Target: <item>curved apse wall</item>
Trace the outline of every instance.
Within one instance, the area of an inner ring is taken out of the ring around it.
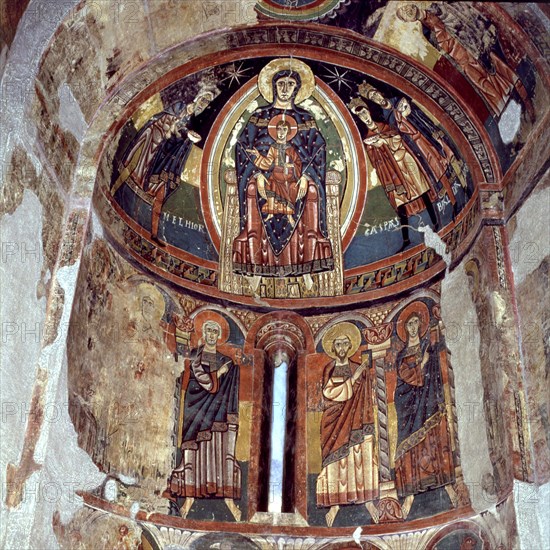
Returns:
[[[84,10],[73,14],[74,22],[59,31],[40,68],[35,113],[55,123],[39,125],[39,138],[60,187],[69,190],[76,175],[73,198],[88,197],[95,179],[97,223],[86,231],[87,207],[70,211],[68,232],[85,246],[81,265],[78,242],[61,250],[60,262],[81,267],[68,342],[70,412],[82,446],[109,478],[107,491],[88,493],[87,503],[140,520],[108,535],[121,540],[140,535],[152,546],[168,544],[166,526],[247,533],[247,543],[262,546],[265,537],[283,532],[262,509],[263,461],[270,435],[262,424],[272,369],[262,327],[268,326],[292,348],[296,360],[291,396],[297,400],[286,434],[295,451],[290,515],[283,517],[287,537],[317,536],[317,546],[347,540],[358,525],[372,545],[390,544],[392,532],[415,529],[415,537],[435,546],[438,540],[496,545],[514,533],[474,521],[457,523],[454,535],[437,527],[506,500],[513,477],[528,478],[529,464],[523,464],[513,370],[495,384],[488,350],[482,346],[469,369],[448,355],[448,348],[472,348],[452,332],[461,308],[444,309],[459,294],[445,295],[446,285],[454,284],[462,264],[441,284],[446,260],[457,266],[463,256],[484,256],[476,274],[470,263],[467,269],[473,288],[462,301],[473,306],[479,320],[501,319],[507,294],[493,286],[503,282],[501,230],[480,229],[481,218],[495,216],[490,184],[498,186],[508,148],[521,149],[521,132],[506,146],[494,126],[512,100],[522,107],[522,132],[530,126],[539,83],[525,53],[507,58],[514,87],[507,87],[500,105],[473,83],[453,94],[461,69],[442,51],[432,67],[387,49],[372,29],[363,33],[282,22],[214,34],[143,64],[144,52],[122,61],[129,48],[113,49],[109,23],[96,12]],[[277,142],[277,102],[255,82],[270,63],[290,60],[305,89],[312,68],[315,85],[310,95],[282,109],[290,121],[294,179],[297,189],[305,177],[310,195],[292,199],[287,211],[253,194],[243,211],[242,199],[255,169],[274,190],[274,169],[257,167],[249,148],[269,160],[269,148]],[[256,224],[268,246],[293,246],[300,228],[329,243],[324,255],[285,263],[285,277],[275,278],[235,260],[235,240],[242,234],[250,245],[253,236],[242,220],[257,207]],[[200,438],[185,439],[192,406],[189,387],[197,383],[200,341],[207,319],[220,327],[214,358],[232,365],[217,379],[220,404],[207,406]],[[107,38],[109,55],[88,71],[77,56],[70,60],[74,70],[63,71],[62,40],[91,48],[83,36],[93,28],[95,42]],[[479,380],[490,406],[475,413],[482,430],[468,430],[468,398],[464,394],[467,377]],[[342,407],[329,388],[355,376],[357,392]],[[83,139],[66,96],[68,87],[90,127]],[[162,131],[148,162],[138,140],[160,127]],[[330,411],[344,411],[335,442],[331,438]],[[171,138],[158,120],[176,117],[179,135]],[[116,89],[118,74],[140,64],[140,70]],[[170,33],[158,33],[156,13],[150,14],[159,50]],[[204,110],[191,108],[205,91],[212,93]],[[53,335],[63,298],[51,305]],[[391,109],[382,108],[369,85],[390,100]],[[113,95],[100,109],[100,81]],[[155,203],[160,206],[159,231],[152,240]],[[338,339],[350,344],[339,362],[335,349]],[[398,121],[398,102],[405,99],[411,110]],[[185,542],[180,532],[182,547],[200,544],[198,532]],[[452,28],[453,14],[433,13]],[[482,459],[473,467],[473,449],[482,449]],[[186,464],[195,484],[177,470]],[[433,229],[443,239],[424,242]],[[412,403],[420,403],[423,415],[414,416]],[[75,171],[65,159],[80,157]],[[341,481],[345,469],[346,491],[335,489]],[[371,129],[365,121],[365,107],[372,115]],[[90,530],[91,517],[77,519]],[[177,176],[174,190],[164,177]],[[345,27],[342,11],[335,25]],[[58,527],[60,538],[73,535]],[[498,508],[505,519],[509,505]]]

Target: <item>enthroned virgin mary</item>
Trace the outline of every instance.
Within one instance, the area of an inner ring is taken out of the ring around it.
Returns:
[[[240,210],[240,232],[234,240],[232,250],[234,272],[246,276],[278,277],[308,275],[334,269],[333,251],[328,236],[326,218],[326,143],[312,115],[295,105],[310,97],[316,84],[311,69],[299,60],[277,59],[266,65],[259,75],[258,86],[262,95],[270,105],[256,109],[239,136],[236,151],[236,170]]]

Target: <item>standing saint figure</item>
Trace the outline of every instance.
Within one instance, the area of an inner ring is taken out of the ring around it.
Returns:
[[[256,109],[238,137],[236,153],[236,170],[240,209],[240,232],[234,240],[232,248],[234,272],[242,275],[272,277],[299,276],[311,277],[311,274],[335,269],[331,243],[328,237],[326,215],[326,160],[325,141],[312,115],[295,105],[308,98],[314,90],[315,80],[311,69],[302,62],[292,59],[276,59],[263,68],[258,79],[258,88],[270,105]]]
[[[368,368],[371,359],[366,360],[360,365],[350,359],[357,351],[361,342],[360,330],[351,322],[341,322],[329,329],[323,339],[323,350],[334,359],[325,366],[323,374],[323,398],[324,408],[321,423],[322,470],[317,479],[316,495],[318,507],[331,507],[326,515],[327,526],[331,527],[341,505],[358,504],[364,503],[368,509],[373,500],[377,499],[379,494],[378,477],[378,459],[375,448],[374,401],[373,386]]]
[[[404,507],[409,511],[415,494],[445,486],[452,502],[456,502],[456,494],[452,486],[455,480],[455,469],[445,401],[443,382],[440,365],[440,347],[445,343],[431,342],[429,330],[430,317],[427,306],[422,302],[413,302],[402,311],[397,322],[397,334],[405,345],[397,354],[396,360],[397,382],[394,398],[398,427],[397,447],[395,457],[395,473],[398,496],[407,498]]]
[[[163,495],[177,504],[179,499],[185,498],[179,513],[184,519],[187,515],[195,498],[223,498],[230,511],[238,522],[242,513],[233,501],[241,496],[241,470],[235,455],[238,426],[239,367],[228,357],[218,352],[217,345],[222,335],[222,328],[219,322],[207,319],[202,326],[202,340],[197,348],[191,351],[189,382],[185,394],[183,409],[183,423],[181,433],[181,459],[168,480],[168,486]]]
[[[111,190],[113,197],[126,180],[130,179],[140,188],[153,198],[151,210],[151,239],[162,246],[165,244],[159,240],[158,235],[162,207],[171,194],[178,188],[181,175],[193,143],[199,143],[201,136],[188,128],[193,117],[202,113],[215,98],[214,91],[204,89],[200,92],[192,102],[185,106],[178,115],[172,114],[164,111],[150,119],[139,132],[129,152],[125,154],[124,167]]]
[[[399,217],[403,239],[403,244],[400,251],[405,250],[411,243],[409,235],[409,217],[426,209],[435,228],[439,229],[439,223],[432,202],[436,197],[421,166],[403,141],[401,134],[385,123],[373,121],[367,105],[360,99],[356,98],[350,104],[351,111],[355,114],[364,122],[368,129],[367,135],[364,141],[367,154],[390,203]]]

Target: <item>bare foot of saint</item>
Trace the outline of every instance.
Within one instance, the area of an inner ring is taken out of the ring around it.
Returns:
[[[227,498],[226,497],[225,502],[231,513],[236,521],[238,522],[240,521],[242,512],[241,511],[236,505],[232,499]]]
[[[183,519],[187,519],[186,518],[195,499],[191,497],[187,497],[184,502],[184,503],[180,509],[180,514]]]
[[[329,511],[326,515],[326,522],[328,527],[331,527],[337,514],[339,510],[339,506],[337,504],[336,506],[332,506]]]

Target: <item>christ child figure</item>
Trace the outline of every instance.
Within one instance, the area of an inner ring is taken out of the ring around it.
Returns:
[[[294,226],[296,222],[294,218],[296,210],[296,203],[304,197],[307,191],[307,178],[302,175],[302,161],[297,150],[288,140],[289,133],[291,129],[290,123],[283,119],[276,124],[276,142],[270,146],[266,156],[261,155],[255,147],[246,151],[255,157],[254,162],[255,166],[264,171],[272,170],[268,177],[261,173],[256,177],[258,193],[266,202],[261,206],[261,213],[265,215],[264,222],[277,215],[287,216],[288,221]]]

